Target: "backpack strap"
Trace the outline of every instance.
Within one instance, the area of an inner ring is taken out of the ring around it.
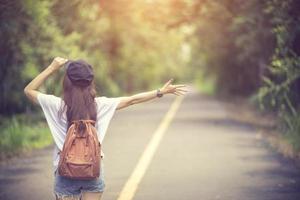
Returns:
[[[71,123],[71,124],[81,122],[86,123],[90,123],[95,125],[96,122],[93,120],[87,119],[89,120],[73,120]]]

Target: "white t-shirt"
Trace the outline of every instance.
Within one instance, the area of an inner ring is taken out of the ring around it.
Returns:
[[[61,117],[59,117],[59,111],[64,102],[61,98],[53,95],[44,94],[42,93],[38,93],[37,98],[40,105],[43,111],[55,143],[54,148],[53,155],[53,159],[54,171],[57,169],[59,161],[59,156],[58,152],[62,150],[64,143],[67,131],[67,123],[66,112],[63,113]],[[103,96],[97,97],[95,99],[97,106],[97,118],[95,126],[97,130],[98,138],[101,144],[105,136],[108,127],[111,120],[120,101],[120,98],[114,97],[115,98],[110,98]],[[100,153],[104,156],[103,152]]]

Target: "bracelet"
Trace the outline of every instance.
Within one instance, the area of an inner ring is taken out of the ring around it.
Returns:
[[[160,93],[160,89],[157,89],[157,91],[156,96],[160,98],[161,97],[163,96],[163,93]]]

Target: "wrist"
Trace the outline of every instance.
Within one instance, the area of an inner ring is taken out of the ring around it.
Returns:
[[[163,89],[159,88],[161,94],[162,93],[164,95],[168,93]]]
[[[52,73],[58,70],[60,68],[53,64],[50,64],[47,69],[50,70],[48,71]]]
[[[164,94],[159,87],[156,91],[156,97],[160,97],[159,98],[163,96]]]

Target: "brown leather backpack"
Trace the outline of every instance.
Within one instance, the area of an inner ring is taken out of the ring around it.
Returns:
[[[101,149],[101,145],[98,139],[97,135],[97,131],[93,125],[96,123],[92,120],[77,120],[72,122],[70,127],[68,129],[66,137],[64,144],[63,149],[60,153],[60,158],[58,168],[59,175],[73,179],[77,179],[88,180],[93,179],[99,177],[100,173],[100,166],[101,158],[100,160]]]

